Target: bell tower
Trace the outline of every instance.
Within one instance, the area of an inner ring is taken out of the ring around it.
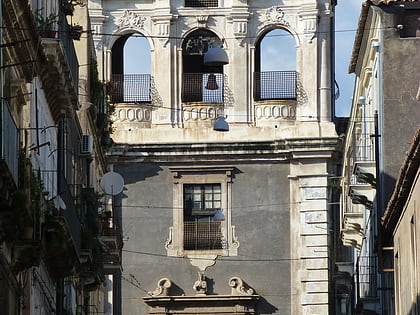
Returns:
[[[332,120],[334,102],[333,98],[332,39],[335,0],[283,0],[279,1],[237,0],[163,0],[147,1],[89,0],[89,6],[100,75],[108,88],[108,99],[115,109],[111,114],[114,146],[110,149],[110,161],[116,170],[125,177],[127,198],[122,201],[121,223],[131,226],[123,260],[127,272],[143,276],[141,283],[151,289],[161,279],[170,279],[164,283],[176,283],[189,302],[179,298],[173,286],[164,292],[170,296],[177,296],[178,306],[185,302],[193,308],[195,292],[190,289],[198,270],[201,283],[212,283],[202,298],[203,311],[212,305],[211,296],[231,294],[222,285],[232,277],[239,277],[249,286],[256,313],[285,314],[328,314],[331,295],[329,286],[330,272],[330,253],[328,245],[329,205],[328,177],[334,164],[333,158],[338,141]],[[125,309],[145,314],[151,305],[159,305],[165,299],[147,297],[142,301],[129,298],[139,294],[128,284],[121,299]],[[128,50],[126,42],[132,38],[143,38],[151,57],[145,58],[136,49]],[[132,73],[131,69],[142,63],[150,63],[150,73]],[[135,62],[130,64],[125,62],[128,54],[135,54]],[[216,222],[213,215],[222,212],[225,220]],[[225,311],[230,309],[224,300]]]

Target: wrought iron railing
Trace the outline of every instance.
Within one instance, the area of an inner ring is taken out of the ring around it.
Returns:
[[[200,102],[219,103],[223,103],[223,99],[224,95],[223,91],[224,89],[224,77],[222,73],[184,73],[183,77],[182,94],[182,102]]]
[[[378,271],[377,256],[360,256],[358,262],[358,282],[360,297],[378,297],[378,282],[377,284]]]
[[[115,103],[143,103],[152,101],[152,76],[149,74],[113,74],[111,82],[107,86],[108,92],[111,96],[111,101]]]
[[[61,171],[58,171],[58,187],[60,196],[63,201],[65,205],[65,210],[62,211],[62,214],[67,224],[70,233],[71,233],[75,248],[79,254],[81,247],[81,224],[74,201],[75,196],[72,193],[71,185],[68,184],[66,179],[64,175]]]
[[[59,30],[58,33],[58,37],[61,41],[63,45],[68,64],[70,71],[73,85],[76,95],[78,94],[79,68],[79,65],[75,49],[71,35],[69,23],[68,25],[66,17],[62,11],[59,16],[59,21],[58,26]]]
[[[184,250],[203,250],[222,249],[222,243],[221,222],[216,221],[200,222],[196,221],[192,222],[184,222]]]
[[[297,95],[297,71],[268,71],[264,72],[254,72],[254,98],[256,101],[267,100],[277,100],[292,99],[296,99]]]
[[[1,106],[0,127],[0,147],[1,159],[3,159],[8,167],[11,174],[17,186],[18,182],[18,138],[19,136],[18,129],[13,119],[9,110],[6,102],[2,101],[0,105]]]
[[[361,139],[355,140],[354,161],[374,161],[375,159],[375,154],[374,139],[372,138],[368,135],[362,135]]]
[[[218,5],[218,0],[185,0],[185,6],[188,7],[217,7]]]

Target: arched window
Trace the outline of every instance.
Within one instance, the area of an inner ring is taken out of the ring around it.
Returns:
[[[111,94],[113,103],[137,103],[152,102],[151,86],[152,82],[150,66],[150,47],[147,39],[139,34],[128,34],[120,37],[114,44],[112,50],[112,79]]]
[[[204,65],[204,55],[212,45],[220,45],[221,41],[212,31],[201,29],[190,33],[184,40],[182,48],[183,58],[183,79],[182,102],[202,102],[223,103],[223,66],[208,66]]]
[[[274,29],[264,34],[259,40],[256,45],[256,53],[254,79],[254,98],[256,101],[267,100],[296,99],[296,45],[293,36],[287,31],[280,29]]]

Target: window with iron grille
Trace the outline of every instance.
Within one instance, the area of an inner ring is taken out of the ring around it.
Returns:
[[[173,183],[173,225],[169,227],[169,234],[165,244],[168,256],[179,257],[187,257],[193,260],[202,268],[213,265],[216,258],[220,256],[237,256],[240,243],[231,220],[231,208],[233,178],[235,168],[227,166],[183,166],[179,167],[170,167]]]
[[[185,2],[185,6],[188,7],[218,7],[218,0],[186,0]]]
[[[213,220],[213,218],[217,210],[221,208],[221,184],[186,184],[184,187],[184,250],[201,250],[222,249],[222,245],[221,222]]]

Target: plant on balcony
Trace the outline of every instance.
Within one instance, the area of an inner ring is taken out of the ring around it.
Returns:
[[[62,3],[63,13],[66,15],[72,16],[74,11],[74,6],[72,0],[62,0]]]
[[[46,38],[55,38],[56,34],[56,30],[54,30],[54,26],[58,23],[58,15],[54,13],[51,13],[45,17],[40,10],[36,12],[36,16],[37,26],[41,37]]]
[[[83,31],[83,27],[79,25],[73,25],[69,27],[71,36],[73,40],[80,40]]]

